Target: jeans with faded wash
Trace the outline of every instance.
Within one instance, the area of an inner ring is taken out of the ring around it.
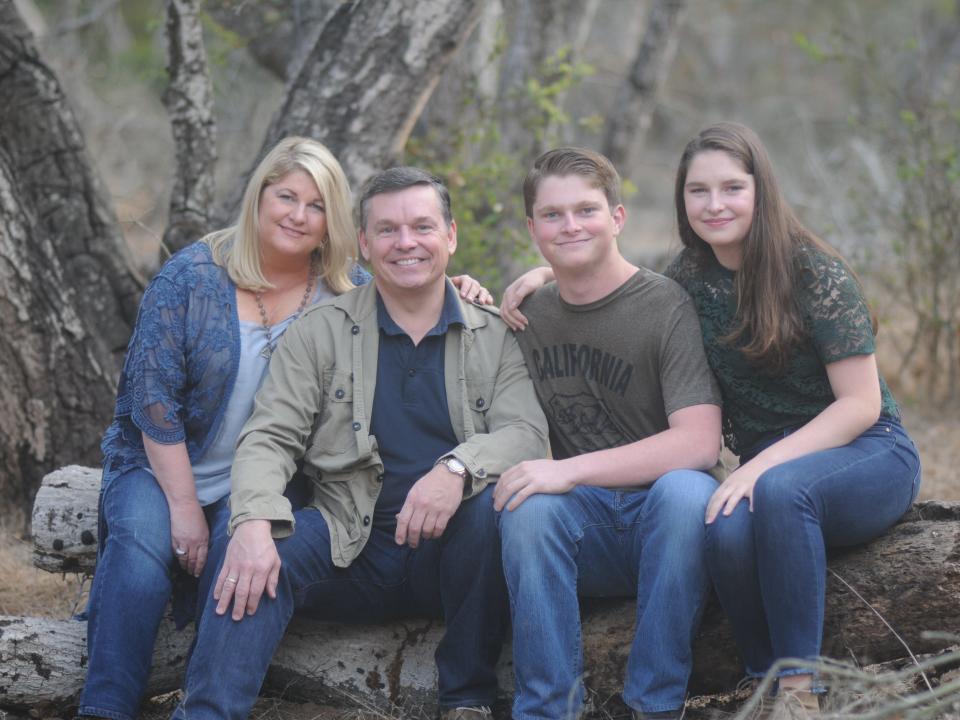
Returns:
[[[170,512],[167,500],[154,475],[141,468],[134,468],[112,479],[103,491],[100,507],[103,546],[100,551],[87,608],[87,634],[88,654],[87,675],[80,701],[79,714],[121,720],[133,720],[137,717],[149,675],[156,635],[178,577],[183,574],[172,549]],[[225,547],[229,509],[226,497],[203,508],[210,530],[210,554],[216,554],[218,542]],[[215,576],[213,564],[208,562],[201,575],[199,586],[200,597],[204,597]]]
[[[503,510],[499,516],[503,558],[513,621],[513,650],[515,679],[514,720],[576,718],[584,706],[582,641],[578,595],[593,597],[636,597],[636,628],[626,670],[624,699],[631,708],[649,713],[679,710],[683,705],[692,661],[692,646],[709,588],[704,556],[704,517],[707,503],[718,483],[704,472],[680,470],[665,474],[648,487],[632,492],[579,485],[568,493],[533,495],[512,511]]]
[[[754,488],[754,510],[750,512],[747,500],[740,501],[730,516],[721,516],[707,528],[707,564],[722,606],[732,624],[737,644],[750,676],[762,677],[778,658],[814,659],[820,655],[824,613],[827,548],[849,546],[871,541],[889,528],[909,509],[920,488],[920,463],[917,450],[898,421],[885,417],[846,446],[815,452],[775,466],[760,475]],[[801,667],[782,670],[781,675],[808,674],[813,669]],[[781,439],[789,430],[768,443]]]

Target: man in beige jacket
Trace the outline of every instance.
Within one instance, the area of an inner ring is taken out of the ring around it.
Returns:
[[[197,644],[187,671],[184,699],[173,716],[194,719],[247,717],[275,649],[293,613],[302,609],[331,621],[376,621],[408,616],[437,616],[446,620],[447,631],[437,650],[439,701],[447,719],[486,717],[497,693],[495,667],[509,619],[492,498],[493,484],[507,467],[546,454],[546,424],[516,340],[494,310],[462,303],[444,275],[457,245],[448,191],[437,178],[414,168],[392,168],[369,181],[360,197],[360,249],[373,268],[374,282],[310,309],[284,334],[241,440],[233,466],[231,538],[199,628]],[[294,513],[282,493],[299,460],[314,486],[311,505]]]

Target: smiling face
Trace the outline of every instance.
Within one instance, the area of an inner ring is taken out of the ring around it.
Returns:
[[[381,193],[368,198],[366,223],[360,234],[360,248],[364,259],[371,263],[378,290],[384,295],[392,296],[409,295],[442,287],[449,259],[456,249],[456,224],[452,220],[448,228],[443,216],[437,192],[430,185],[415,185],[398,191]]]
[[[599,267],[619,256],[615,240],[624,226],[625,212],[622,205],[611,208],[603,191],[591,185],[584,177],[577,175],[551,176],[541,178],[527,223],[530,235],[549,264],[557,271],[578,271]]]
[[[755,206],[755,180],[738,161],[722,150],[709,150],[698,153],[690,163],[684,183],[683,194],[686,216],[692,230],[710,246],[720,263],[730,269],[739,269],[742,259],[743,243],[752,225]]]
[[[322,244],[327,234],[327,226],[324,200],[312,178],[303,170],[294,170],[273,183],[264,187],[260,195],[258,218],[260,252],[264,265],[289,264],[291,260],[305,259]]]

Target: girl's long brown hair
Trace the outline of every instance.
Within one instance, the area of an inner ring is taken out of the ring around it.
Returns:
[[[795,297],[801,281],[800,250],[809,246],[842,260],[834,249],[803,227],[781,194],[767,152],[757,135],[747,127],[736,123],[725,122],[713,125],[701,131],[685,148],[678,167],[675,185],[675,202],[680,239],[684,246],[693,250],[704,261],[712,255],[711,247],[694,232],[687,218],[684,195],[684,188],[690,164],[697,154],[707,151],[722,151],[738,162],[755,180],[755,202],[752,223],[743,244],[742,264],[735,278],[737,305],[734,327],[722,340],[738,348],[748,361],[774,372],[782,371],[788,362],[790,351],[804,336],[804,321]]]

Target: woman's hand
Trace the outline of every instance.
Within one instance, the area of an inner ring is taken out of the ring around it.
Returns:
[[[493,304],[493,295],[475,279],[466,274],[460,275],[451,277],[451,281],[455,287],[459,290],[460,297],[469,302],[486,305]]]
[[[501,305],[501,317],[512,330],[519,331],[524,330],[528,324],[527,318],[520,312],[519,307],[523,299],[554,279],[553,270],[548,266],[531,269],[512,282],[505,290]]]
[[[171,534],[173,552],[184,571],[195,577],[199,577],[206,562],[209,542],[209,528],[202,509],[195,497],[191,500],[181,501],[170,504]]]
[[[170,516],[172,549],[181,567],[187,573],[199,578],[206,561],[209,539],[209,530],[204,513],[198,501],[192,468],[184,442],[172,444],[160,444],[143,434],[143,443],[152,471],[166,498]]]
[[[706,510],[705,519],[706,524],[712,524],[720,513],[728,517],[740,501],[747,498],[751,513],[753,509],[753,491],[759,477],[766,468],[760,466],[752,461],[741,466],[731,473],[717,489],[711,497]]]

